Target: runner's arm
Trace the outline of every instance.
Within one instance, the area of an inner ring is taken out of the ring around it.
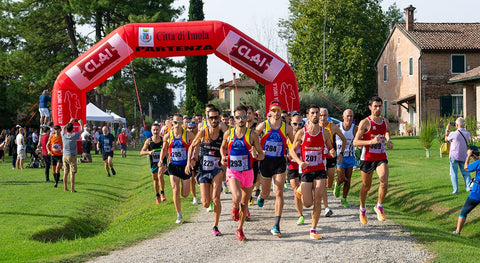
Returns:
[[[222,155],[222,159],[221,161],[222,165],[226,165],[227,163],[227,158],[228,148],[227,150],[228,143],[228,139],[230,136],[230,130],[227,130],[224,134],[222,144],[220,149],[221,157]]]
[[[289,153],[293,159],[294,159],[297,164],[301,165],[303,162],[297,154],[296,151],[300,146],[303,142],[304,130],[302,129],[296,133],[291,150],[290,149]],[[307,166],[301,167],[304,168],[308,166],[308,163],[307,162]]]
[[[264,159],[265,158],[265,154],[260,144],[259,139],[259,138],[253,130],[250,137],[251,140],[253,140],[253,146],[254,150],[252,153],[256,153],[254,154],[258,157],[254,157],[253,154],[252,155],[255,159],[259,160],[259,161]]]
[[[162,167],[164,165],[163,162],[164,159],[168,150],[169,136],[168,132],[165,136],[164,134],[163,143],[162,149],[160,155],[160,160],[158,164],[159,167]]]
[[[151,139],[152,138],[150,138],[146,140],[140,152],[140,155],[150,155],[155,151],[148,151],[148,147],[150,143]]]

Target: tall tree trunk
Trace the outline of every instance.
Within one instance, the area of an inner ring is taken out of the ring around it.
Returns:
[[[66,27],[68,36],[72,45],[72,56],[75,58],[79,56],[78,48],[76,39],[75,24],[71,13],[67,13],[64,18],[65,20]]]

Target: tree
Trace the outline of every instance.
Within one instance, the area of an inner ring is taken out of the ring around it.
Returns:
[[[290,0],[290,18],[281,21],[282,30],[280,35],[287,39],[290,56],[290,62],[297,76],[300,90],[309,90],[308,84],[323,88],[323,82],[325,76],[325,91],[333,90],[346,91],[352,95],[349,102],[361,102],[361,109],[367,109],[367,99],[376,93],[376,71],[374,67],[374,62],[381,49],[389,31],[388,23],[392,22],[382,10],[378,0],[342,0],[330,1],[326,0],[312,1]]]
[[[188,115],[192,115],[196,113],[202,113],[208,100],[207,70],[207,56],[196,56],[192,57],[186,57],[186,102],[185,100],[186,111]],[[189,13],[189,21],[204,20],[203,5],[203,0],[190,0]]]

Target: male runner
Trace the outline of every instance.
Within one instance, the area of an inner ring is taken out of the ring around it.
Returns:
[[[288,139],[287,142],[289,151],[287,155],[288,157],[288,170],[287,177],[293,189],[294,193],[296,193],[298,188],[300,184],[299,179],[299,168],[298,164],[292,157],[290,153],[293,149],[293,142]],[[298,111],[292,111],[291,122],[293,129],[293,135],[303,128],[302,117]],[[304,225],[303,206],[301,199],[296,195],[294,195],[294,200],[295,204],[299,217],[297,221],[297,225]],[[296,150],[297,157],[301,155],[301,149],[299,146]]]
[[[307,109],[307,117],[310,124],[304,128],[300,130],[296,133],[293,145],[293,150],[289,153],[299,165],[302,171],[300,178],[301,183],[296,192],[301,199],[303,204],[308,208],[314,205],[312,213],[312,220],[310,234],[310,239],[322,239],[321,235],[317,233],[316,228],[320,217],[321,209],[322,194],[326,191],[326,185],[327,177],[325,165],[325,156],[324,151],[326,147],[330,156],[336,157],[336,152],[331,143],[329,131],[319,125],[319,120],[320,110],[318,106],[314,105],[310,105]],[[296,150],[301,147],[301,160],[297,154]]]
[[[293,142],[293,130],[291,126],[282,121],[281,116],[282,110],[280,102],[276,101],[271,101],[269,108],[270,118],[263,122],[257,125],[256,131],[259,135],[261,139],[261,144],[265,153],[265,159],[260,162],[260,171],[262,175],[262,181],[261,179],[262,189],[257,201],[258,207],[263,207],[265,198],[266,200],[270,193],[272,178],[274,179],[276,200],[275,205],[275,223],[271,231],[274,236],[281,237],[280,226],[280,221],[283,209],[284,202],[283,195],[283,189],[286,178],[286,160],[285,158],[287,146],[287,137]]]
[[[187,155],[188,149],[194,137],[193,133],[185,130],[182,127],[182,115],[178,114],[174,114],[172,122],[172,130],[163,137],[163,146],[161,152],[160,160],[164,159],[168,150],[170,161],[167,170],[168,175],[170,175],[170,181],[173,193],[173,199],[177,215],[176,223],[179,224],[183,222],[183,217],[181,211],[181,204],[180,193],[185,198],[188,196],[190,188],[190,175],[185,174],[185,169],[187,162]],[[157,165],[166,167],[166,163],[160,162]],[[180,181],[181,183],[181,190],[180,187]]]
[[[389,129],[389,124],[386,118],[381,117],[383,101],[380,97],[374,96],[369,101],[369,108],[372,114],[361,121],[353,142],[355,147],[363,147],[360,167],[363,185],[360,191],[360,220],[364,225],[367,224],[366,207],[365,200],[371,185],[373,172],[376,170],[380,180],[380,186],[378,192],[378,201],[374,209],[377,215],[378,221],[385,221],[385,217],[382,204],[387,192],[388,184],[388,177],[389,173],[388,166],[387,154],[385,150],[385,143],[388,149],[393,149],[393,144],[391,140]]]
[[[116,176],[116,172],[113,166],[113,159],[115,144],[115,140],[114,136],[110,133],[110,129],[106,126],[105,125],[102,129],[103,134],[102,135],[101,134],[97,143],[97,151],[101,151],[105,169],[107,172],[107,176],[110,177],[110,173],[109,168],[111,168],[112,174]]]
[[[152,137],[146,140],[140,152],[140,155],[149,155],[149,159],[151,167],[151,172],[153,180],[153,184],[156,195],[156,203],[165,202],[166,200],[164,189],[165,185],[164,178],[164,174],[167,167],[163,166],[159,167],[158,163],[160,162],[160,155],[163,144],[163,140],[160,134],[160,125],[154,123],[151,129],[152,133]],[[163,160],[163,164],[167,162],[166,156]]]
[[[344,136],[347,142],[345,148],[343,142],[339,136],[336,136],[336,145],[338,154],[343,156],[343,160],[337,164],[337,179],[334,186],[334,196],[338,199],[340,196],[340,189],[342,184],[344,183],[343,188],[343,193],[342,197],[341,202],[344,207],[350,207],[350,205],[346,199],[350,188],[351,178],[355,161],[353,142],[354,137],[358,130],[358,126],[353,124],[353,111],[350,109],[348,109],[343,112],[343,122],[338,124],[339,129]],[[344,151],[341,149],[344,148]]]
[[[205,208],[209,207],[213,198],[214,212],[214,223],[212,231],[214,236],[220,236],[223,234],[219,231],[218,227],[221,211],[220,195],[223,176],[223,171],[221,167],[221,158],[220,149],[223,139],[223,132],[219,127],[220,117],[218,109],[212,107],[207,114],[208,127],[198,132],[188,151],[187,165],[184,172],[191,175],[195,160],[199,161],[196,179],[200,185],[201,201]]]
[[[235,117],[236,127],[225,132],[221,148],[222,164],[227,166],[227,175],[228,181],[232,194],[233,205],[231,215],[233,220],[239,222],[235,233],[239,241],[245,241],[246,238],[243,232],[243,225],[245,221],[248,208],[248,202],[252,192],[253,178],[253,171],[252,166],[253,162],[253,158],[260,160],[264,159],[264,154],[259,142],[258,134],[246,127],[246,116],[247,110],[245,106],[239,104],[234,111]]]
[[[346,145],[346,141],[344,136],[341,132],[339,128],[331,122],[328,121],[328,110],[325,108],[320,108],[320,126],[325,129],[329,131],[330,135],[330,139],[333,143],[334,134],[341,138],[342,144],[338,157],[335,157],[329,154],[326,155],[327,180],[326,188],[332,189],[334,179],[335,171],[335,167],[338,159],[338,163],[342,163],[343,159],[343,153]],[[328,199],[327,190],[323,195],[323,200],[325,208],[325,217],[330,217],[334,212],[329,208],[328,203]]]

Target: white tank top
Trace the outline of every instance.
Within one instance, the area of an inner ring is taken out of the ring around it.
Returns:
[[[342,133],[345,137],[347,142],[347,144],[345,148],[343,156],[345,157],[348,156],[354,156],[354,146],[353,148],[354,133],[353,131],[355,126],[352,122],[350,129],[348,130],[344,130],[343,123],[340,123],[339,127]],[[336,136],[336,140],[337,152],[338,155],[341,151],[342,145],[343,142],[339,136]]]

